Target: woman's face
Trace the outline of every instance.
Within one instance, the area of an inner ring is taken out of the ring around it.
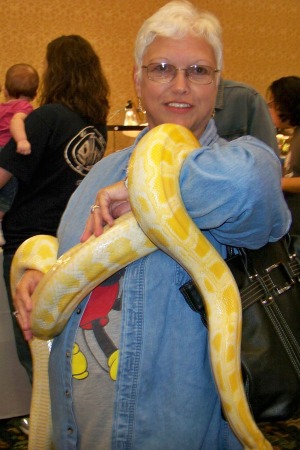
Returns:
[[[175,78],[171,82],[162,84],[148,79],[147,70],[143,69],[140,77],[135,73],[135,83],[137,95],[141,98],[142,106],[146,110],[149,129],[164,123],[172,123],[184,126],[192,131],[198,139],[205,130],[207,124],[213,113],[217,91],[217,77],[215,73],[211,84],[201,85],[189,80],[184,70],[177,71]],[[157,36],[145,51],[142,65],[146,66],[151,63],[168,63],[178,68],[186,68],[192,65],[199,64],[216,68],[216,61],[213,48],[202,38],[189,35],[184,38],[178,39]]]

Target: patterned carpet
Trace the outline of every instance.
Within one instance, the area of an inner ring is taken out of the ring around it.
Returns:
[[[300,419],[296,420],[292,420],[285,422],[278,422],[274,424],[267,423],[261,424],[260,427],[273,446],[274,450],[300,450]],[[21,450],[27,450],[28,446],[28,441],[27,436],[23,434],[19,428],[20,418],[11,418],[13,419],[0,420],[0,449]]]
[[[266,423],[260,424],[260,428],[263,433],[273,446],[274,450],[290,449],[300,450],[300,417],[299,419],[291,420],[284,422],[270,423]]]
[[[19,428],[21,418],[13,418],[7,419],[0,420],[0,449],[9,449],[28,450],[28,438]]]

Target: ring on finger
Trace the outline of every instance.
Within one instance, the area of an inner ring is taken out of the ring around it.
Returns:
[[[90,210],[91,214],[93,214],[95,210],[96,209],[101,207],[99,205],[95,205],[95,204],[91,206]]]

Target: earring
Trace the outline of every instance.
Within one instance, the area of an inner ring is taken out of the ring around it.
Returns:
[[[138,101],[137,114],[138,112],[139,120],[141,125],[147,125],[147,119],[146,114],[147,114],[145,109],[143,108],[142,103],[140,97],[138,97]]]
[[[143,110],[142,103],[140,97],[138,97],[138,103],[137,112],[142,113],[146,112]]]

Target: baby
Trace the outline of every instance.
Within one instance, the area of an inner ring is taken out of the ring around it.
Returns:
[[[25,130],[24,121],[27,116],[33,109],[32,102],[36,96],[39,83],[39,77],[37,72],[31,65],[25,64],[15,64],[7,70],[5,78],[4,92],[5,102],[0,103],[0,151],[13,136],[17,144],[17,152],[24,155],[30,154],[31,150],[30,143],[28,142]],[[5,214],[9,210],[14,198],[17,187],[17,180],[13,177],[6,186],[0,189],[0,247],[5,243],[2,232],[1,222]]]

